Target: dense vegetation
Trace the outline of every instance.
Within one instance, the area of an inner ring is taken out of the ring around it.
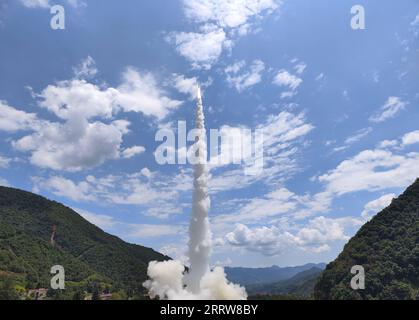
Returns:
[[[249,295],[263,295],[278,296],[282,297],[286,296],[290,297],[308,298],[312,298],[315,285],[323,270],[314,266],[313,268],[303,271],[288,279],[280,281],[275,283],[261,284],[248,285],[246,288]]]
[[[337,259],[328,265],[315,288],[315,299],[419,299],[419,179],[412,186],[407,189],[403,195],[393,201],[391,205],[378,214],[369,222],[363,226],[355,236],[351,239]],[[350,272],[353,265],[362,265],[365,270],[365,290],[351,290],[350,281],[353,276]]]
[[[70,208],[31,193],[11,188],[0,187],[0,299],[7,299],[26,298],[28,290],[36,288],[49,288],[51,276],[50,270],[53,265],[63,265],[66,273],[66,290],[60,291],[49,291],[48,296],[57,299],[82,299],[89,295],[93,298],[98,298],[100,293],[112,292],[116,298],[141,297],[144,291],[142,284],[146,279],[146,270],[149,261],[170,259],[150,249],[137,245],[129,244],[114,236],[108,234],[88,222]],[[51,235],[56,228],[54,243],[51,242]]]

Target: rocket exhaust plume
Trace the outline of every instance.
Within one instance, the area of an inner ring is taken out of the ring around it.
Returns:
[[[247,298],[245,289],[235,284],[229,283],[222,268],[217,266],[214,270],[210,270],[210,259],[212,247],[210,225],[208,215],[210,204],[208,188],[207,149],[205,123],[201,91],[198,85],[197,92],[196,127],[197,137],[194,150],[197,161],[193,166],[194,182],[192,213],[190,221],[188,251],[190,266],[188,272],[180,261],[150,262],[148,269],[148,275],[150,279],[143,284],[148,290],[151,298],[174,300],[243,300]]]
[[[201,90],[198,85],[197,92],[196,127],[199,136],[196,142],[197,146],[197,151],[198,163],[194,165],[194,186],[192,212],[189,229],[190,240],[189,241],[189,253],[190,271],[187,278],[190,290],[196,294],[199,290],[199,285],[201,280],[208,270],[211,251],[211,235],[208,217],[208,213],[210,206],[210,199],[208,195],[208,175],[206,163],[207,152],[206,141],[205,121],[203,109]]]

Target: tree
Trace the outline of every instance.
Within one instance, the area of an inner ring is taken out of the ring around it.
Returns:
[[[18,294],[14,288],[14,282],[12,278],[10,277],[5,277],[2,283],[0,281],[0,300],[16,300],[20,299]]]

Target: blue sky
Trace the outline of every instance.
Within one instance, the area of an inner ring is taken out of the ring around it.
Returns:
[[[211,170],[211,218],[214,243],[213,264],[246,266],[295,265],[310,262],[328,262],[336,257],[348,239],[375,213],[384,207],[419,176],[419,46],[419,1],[370,1],[236,0],[228,2],[219,0],[139,1],[90,1],[6,0],[0,6],[0,153],[0,183],[36,192],[74,208],[90,221],[128,241],[152,247],[174,257],[184,259],[191,199],[192,173],[190,165],[158,165],[153,154],[159,144],[153,137],[159,128],[176,128],[179,120],[186,121],[189,129],[194,125],[194,85],[198,80],[203,86],[207,128],[265,128],[265,169],[260,176],[246,176],[242,165],[228,165]],[[63,4],[66,18],[65,30],[51,30],[49,5]],[[351,9],[356,3],[365,7],[366,30],[352,30]]]

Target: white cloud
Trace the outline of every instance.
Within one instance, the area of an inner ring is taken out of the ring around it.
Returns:
[[[345,139],[344,144],[343,146],[336,147],[332,150],[335,152],[339,152],[347,149],[352,145],[358,142],[370,134],[373,130],[371,127],[367,127],[369,128],[364,128],[359,130],[353,135]]]
[[[393,194],[388,194],[384,195],[377,199],[369,202],[364,206],[364,209],[361,215],[364,219],[368,219],[372,218],[372,216],[376,214],[391,204],[392,200],[396,198],[396,194],[391,193]]]
[[[78,171],[97,166],[110,159],[117,159],[120,155],[120,147],[124,133],[118,125],[114,123],[106,124],[99,122],[90,123],[82,118],[74,118],[63,124],[59,123],[46,122],[33,133],[13,142],[14,148],[20,151],[31,153],[30,160],[32,164],[44,168],[50,168],[55,170]]]
[[[384,149],[396,147],[400,144],[399,143],[397,140],[384,140],[379,143],[377,147],[381,149]]]
[[[365,150],[353,157],[340,163],[337,168],[319,177],[319,181],[325,183],[327,191],[341,195],[347,193],[365,190],[372,191],[382,190],[394,187],[407,187],[415,178],[419,177],[419,167],[417,164],[419,160],[419,153],[410,153],[403,155],[398,155],[386,150],[379,149],[375,150]]]
[[[263,131],[263,159],[264,165],[263,170],[260,175],[246,175],[244,169],[256,159],[246,159],[242,165],[235,166],[230,169],[225,170],[221,167],[222,171],[221,173],[211,170],[212,178],[210,181],[210,187],[212,192],[246,187],[253,183],[263,181],[266,185],[271,182],[278,183],[288,178],[297,170],[298,166],[296,156],[303,144],[302,140],[315,128],[307,122],[304,114],[295,114],[285,111],[275,115],[271,115],[254,129]],[[240,128],[223,127],[222,130],[228,135],[238,129],[244,129]],[[236,146],[231,145],[221,149],[231,154]]]
[[[255,21],[272,12],[279,8],[281,1],[273,0],[233,0],[229,1],[217,0],[210,0],[206,1],[198,0],[183,0],[185,14],[188,19],[200,24],[200,32],[174,32],[169,35],[168,40],[176,45],[177,52],[183,56],[191,63],[193,68],[197,68],[210,69],[214,63],[218,60],[224,50],[230,50],[233,45],[234,37],[246,35]]]
[[[284,87],[288,89],[288,91],[282,93],[281,97],[284,98],[289,98],[294,96],[297,94],[297,90],[303,81],[302,79],[296,76],[291,74],[287,71],[283,69],[281,69],[277,74],[274,79],[273,83],[281,87]]]
[[[175,175],[169,176],[155,172],[151,172],[147,169],[142,169],[140,172],[132,174],[110,175],[106,175],[102,177],[88,176],[80,181],[75,181],[58,176],[52,176],[48,178],[43,178],[37,177],[33,179],[35,191],[44,190],[59,196],[65,197],[80,202],[85,202],[92,201],[116,205],[127,205],[140,207],[143,214],[161,219],[165,219],[173,215],[182,214],[184,209],[185,205],[180,202],[180,197],[183,193],[192,191],[192,183],[191,172],[181,172]]]
[[[52,6],[50,2],[50,0],[20,0],[20,1],[25,7],[30,8],[39,8],[46,9]],[[78,8],[87,6],[87,5],[84,1],[80,0],[67,0],[67,3],[74,8]]]
[[[128,148],[124,150],[123,149],[122,156],[123,158],[128,159],[133,157],[137,155],[145,152],[145,148],[142,146],[133,146],[135,147]]]
[[[84,218],[91,223],[97,226],[102,229],[108,229],[114,227],[117,223],[117,222],[113,217],[105,215],[96,214],[86,210],[77,208],[73,209],[78,213]]]
[[[227,243],[233,246],[243,247],[251,251],[259,252],[265,255],[277,255],[287,250],[298,249],[318,253],[330,250],[328,243],[338,241],[346,241],[350,238],[345,234],[345,227],[350,226],[359,226],[361,221],[349,217],[334,219],[321,216],[311,220],[304,226],[299,226],[297,231],[293,232],[281,230],[277,226],[266,227],[266,226],[250,228],[248,226],[241,224],[236,225],[235,229],[226,235]]]
[[[81,63],[81,64],[76,67],[73,68],[73,71],[76,78],[89,78],[93,77],[98,73],[98,69],[96,67],[94,59],[90,56],[86,57]]]
[[[50,6],[49,0],[20,0],[20,1],[25,7],[32,8],[49,8]]]
[[[174,32],[169,35],[168,40],[176,45],[176,48],[179,54],[186,58],[191,63],[194,68],[210,69],[213,63],[217,61],[224,49],[230,49],[232,45],[231,41],[227,39],[227,37],[223,29],[213,26],[207,25],[201,28],[200,33],[188,32]]]
[[[24,152],[30,152],[30,162],[39,167],[73,172],[95,167],[104,163],[105,161],[122,157],[130,157],[145,151],[139,146],[121,151],[121,145],[124,137],[128,132],[129,122],[121,119],[114,120],[116,114],[122,112],[138,112],[155,119],[161,120],[174,108],[178,107],[182,103],[166,97],[165,92],[157,85],[157,81],[151,73],[140,73],[132,68],[127,68],[123,75],[123,81],[117,88],[98,86],[88,82],[84,79],[74,79],[63,81],[48,86],[39,94],[32,95],[39,99],[38,104],[54,114],[63,121],[55,122],[37,119],[36,115],[17,110],[0,101],[0,111],[3,115],[0,121],[0,130],[12,132],[23,130],[32,132],[12,142],[15,149]],[[96,74],[91,69],[94,62],[89,56],[75,72],[79,77]]]
[[[367,127],[369,128],[365,128],[358,131],[352,136],[348,137],[345,141],[345,144],[353,144],[361,140],[365,137],[369,135],[373,130],[371,127]]]
[[[59,176],[55,176],[47,179],[33,178],[33,182],[35,183],[34,192],[39,192],[39,190],[44,189],[52,192],[56,195],[62,197],[68,198],[74,201],[92,201],[96,200],[95,196],[90,193],[90,188],[88,183],[84,181],[79,183],[75,183],[70,180]]]
[[[220,0],[209,0],[205,1],[199,0],[183,0],[185,13],[188,18],[200,23],[206,23],[208,22],[215,23],[224,28],[236,28],[247,24],[251,18],[257,17],[265,13],[269,13],[278,8],[281,2],[282,1],[268,0],[232,0],[228,1]]]
[[[279,230],[275,226],[271,227],[260,227],[252,229],[248,228],[246,225],[238,224],[233,231],[227,234],[226,239],[229,244],[233,246],[244,247],[251,251],[260,252],[266,255],[274,255],[279,253],[292,243],[292,235],[287,233],[281,235]]]
[[[295,70],[297,74],[301,75],[303,72],[304,74],[304,72],[307,67],[307,65],[303,62],[302,62],[298,63],[298,64],[294,66],[294,70]]]
[[[151,116],[160,119],[164,118],[170,110],[180,106],[181,102],[166,97],[164,91],[158,86],[157,81],[151,73],[140,73],[132,67],[128,67],[123,74],[123,80],[120,86],[116,88],[101,88],[84,80],[76,79],[58,82],[56,85],[48,85],[37,97],[42,99],[39,104],[63,119],[68,119],[74,116],[82,116],[87,119],[94,117],[110,118],[121,109],[126,112],[140,112],[147,116]]]
[[[110,230],[119,232],[125,236],[123,237],[132,238],[142,239],[149,238],[154,238],[181,234],[184,230],[184,226],[179,226],[160,224],[135,224],[119,221],[114,218],[110,216],[93,213],[84,209],[74,208],[74,210],[91,223],[97,226],[102,229]]]
[[[227,205],[224,205],[225,210],[230,210],[234,213],[220,214],[214,218],[213,222],[217,224],[246,223],[251,223],[255,221],[266,221],[267,217],[272,221],[279,218],[290,217],[295,220],[300,220],[319,213],[323,213],[329,211],[332,198],[329,193],[323,192],[312,195],[298,195],[283,187],[279,187],[271,191],[264,195],[250,199],[241,199],[239,204],[235,203],[231,209],[227,209]]]
[[[225,71],[227,74],[227,82],[236,88],[236,90],[240,92],[261,82],[262,78],[262,73],[265,69],[264,63],[260,60],[254,60],[250,66],[248,70],[240,74],[237,73],[244,67],[243,62],[238,62],[226,68]]]
[[[371,116],[369,120],[372,122],[378,123],[383,122],[389,119],[394,117],[408,105],[408,102],[402,101],[399,97],[391,96],[381,108],[380,111],[375,114],[376,115]]]
[[[30,8],[42,8],[44,9],[49,8],[52,6],[50,2],[50,0],[20,0],[20,1],[25,7]],[[84,1],[80,0],[67,0],[67,3],[71,6],[75,8],[78,8],[87,6],[87,5]]]
[[[238,61],[233,64],[226,67],[225,70],[226,73],[231,73],[235,74],[239,72],[244,66],[245,68],[246,62],[243,60],[239,61]]]
[[[7,102],[0,100],[0,111],[1,115],[0,120],[0,130],[10,132],[15,132],[21,130],[27,130],[31,128],[37,122],[37,118],[35,114],[29,113],[23,112],[25,111],[20,111],[8,105]]]
[[[196,77],[188,78],[182,75],[174,74],[173,77],[173,86],[181,93],[189,95],[191,99],[195,99],[197,90],[198,81]]]
[[[118,93],[117,95],[116,104],[122,108],[126,112],[140,112],[148,116],[152,116],[162,120],[170,111],[180,106],[183,102],[174,100],[167,97],[165,92],[160,88],[156,79],[152,73],[140,73],[130,66],[123,74],[123,82],[117,89]]]
[[[409,145],[419,143],[419,130],[411,132],[403,136],[402,141],[403,145]]]

